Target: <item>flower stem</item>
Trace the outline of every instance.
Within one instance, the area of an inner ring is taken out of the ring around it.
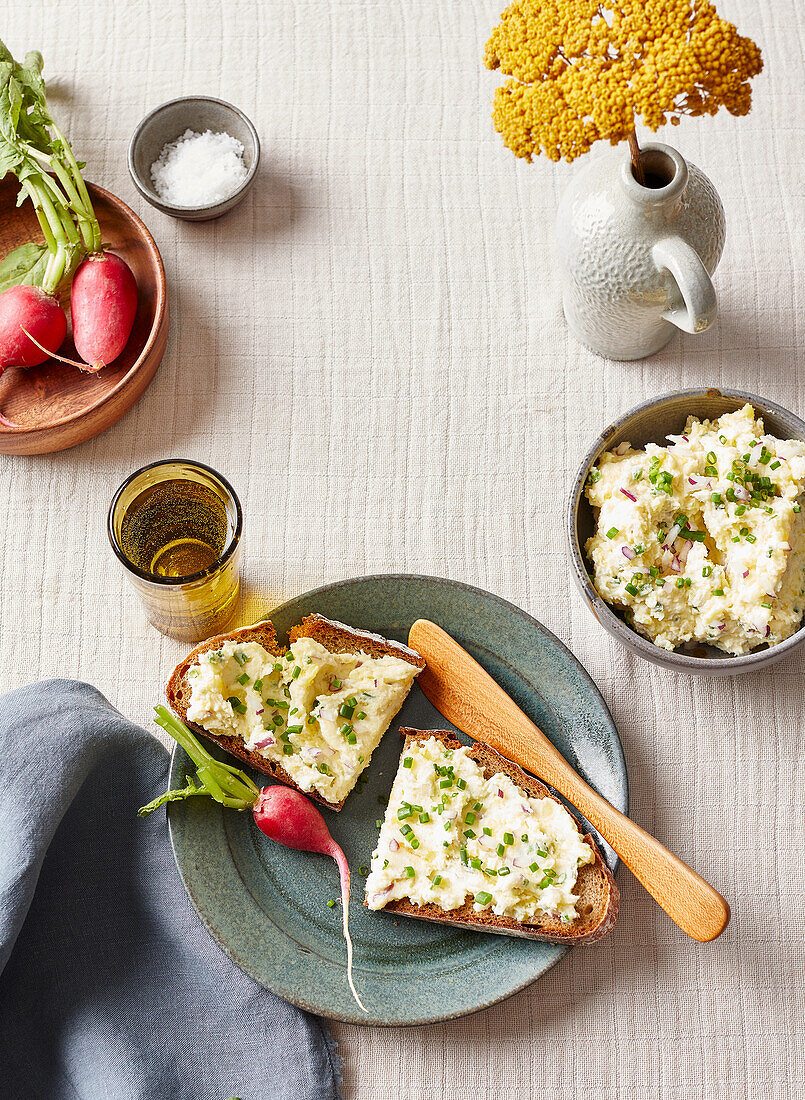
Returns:
[[[641,186],[645,186],[645,176],[641,156],[641,152],[634,127],[628,137],[628,142],[629,146],[634,177]]]

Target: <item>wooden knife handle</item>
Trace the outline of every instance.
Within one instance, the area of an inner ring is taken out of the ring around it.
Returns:
[[[730,920],[730,908],[724,897],[691,868],[603,798],[580,777],[550,741],[479,664],[441,628],[426,620],[417,620],[409,632],[409,644],[428,662],[417,682],[429,700],[455,726],[474,739],[483,740],[505,756],[554,787],[575,806],[604,837],[647,890],[686,934],[699,941],[710,941],[722,933]]]

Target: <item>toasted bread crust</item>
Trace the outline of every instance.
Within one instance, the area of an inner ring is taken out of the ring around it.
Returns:
[[[299,638],[304,637],[310,638],[322,644],[331,652],[351,652],[363,651],[376,658],[388,655],[404,660],[421,669],[425,667],[425,659],[404,644],[384,638],[374,633],[357,629],[337,621],[328,619],[321,615],[314,613],[304,618],[301,624],[292,628],[289,633],[291,645]]]
[[[187,710],[190,700],[190,689],[186,675],[203,653],[217,649],[226,641],[245,642],[258,642],[271,654],[281,656],[286,650],[277,643],[276,633],[270,619],[251,626],[242,628],[208,639],[196,646],[174,670],[166,687],[166,695],[170,707],[196,734],[217,745],[254,769],[300,791],[301,789],[287,771],[280,765],[253,751],[248,750],[240,738],[210,732],[187,719]],[[311,637],[325,645],[331,652],[354,652],[362,650],[376,657],[386,653],[400,657],[421,668],[425,664],[424,660],[407,647],[326,619],[318,615],[311,615],[290,632],[291,643],[298,637]],[[330,802],[315,790],[301,791],[313,801],[336,811],[343,809],[344,799],[336,803]]]
[[[583,836],[595,853],[595,862],[579,868],[576,891],[579,898],[577,905],[578,917],[570,926],[547,914],[530,923],[525,923],[489,912],[476,913],[471,898],[456,910],[444,910],[435,905],[417,905],[406,899],[397,899],[389,902],[382,911],[488,932],[571,945],[592,943],[606,936],[616,922],[619,909],[619,892],[612,875],[591,835]],[[487,778],[498,773],[506,774],[519,788],[532,797],[548,797],[567,807],[541,782],[485,744],[478,742],[469,747],[468,755],[479,764]],[[413,741],[436,737],[448,748],[456,749],[464,747],[449,731],[401,729],[400,734],[405,737],[404,750]],[[568,810],[578,828],[576,816]]]

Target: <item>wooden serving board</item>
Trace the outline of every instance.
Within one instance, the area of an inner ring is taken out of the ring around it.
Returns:
[[[165,274],[159,250],[142,221],[124,202],[101,187],[87,184],[106,244],[130,265],[138,284],[138,308],[128,345],[114,363],[93,375],[53,360],[33,368],[7,368],[0,376],[0,413],[19,427],[10,428],[0,422],[0,454],[41,454],[65,449],[89,440],[117,422],[135,404],[152,380],[166,348],[169,318]],[[0,183],[0,255],[4,255],[22,243],[44,239],[30,201],[16,208],[18,183],[8,175]],[[69,335],[59,353],[72,358],[78,358]]]

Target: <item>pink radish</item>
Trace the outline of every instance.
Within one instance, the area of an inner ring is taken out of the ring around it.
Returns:
[[[352,976],[353,949],[348,926],[348,910],[350,887],[350,870],[343,851],[330,835],[323,817],[311,802],[295,790],[277,785],[262,789],[253,810],[254,819],[259,829],[271,839],[287,847],[299,850],[330,855],[336,862],[339,870],[343,916],[343,932],[347,947],[347,976],[350,989],[358,1005],[363,1011],[367,1011],[356,991]]]
[[[30,367],[42,364],[55,353],[65,338],[67,327],[67,320],[58,300],[37,287],[24,285],[15,285],[0,294],[0,371],[9,366]]]
[[[120,257],[108,252],[91,253],[81,262],[73,278],[71,293],[71,308],[74,344],[79,355],[95,371],[110,363],[120,355],[128,341],[136,315],[138,294],[136,280],[130,268]]]

